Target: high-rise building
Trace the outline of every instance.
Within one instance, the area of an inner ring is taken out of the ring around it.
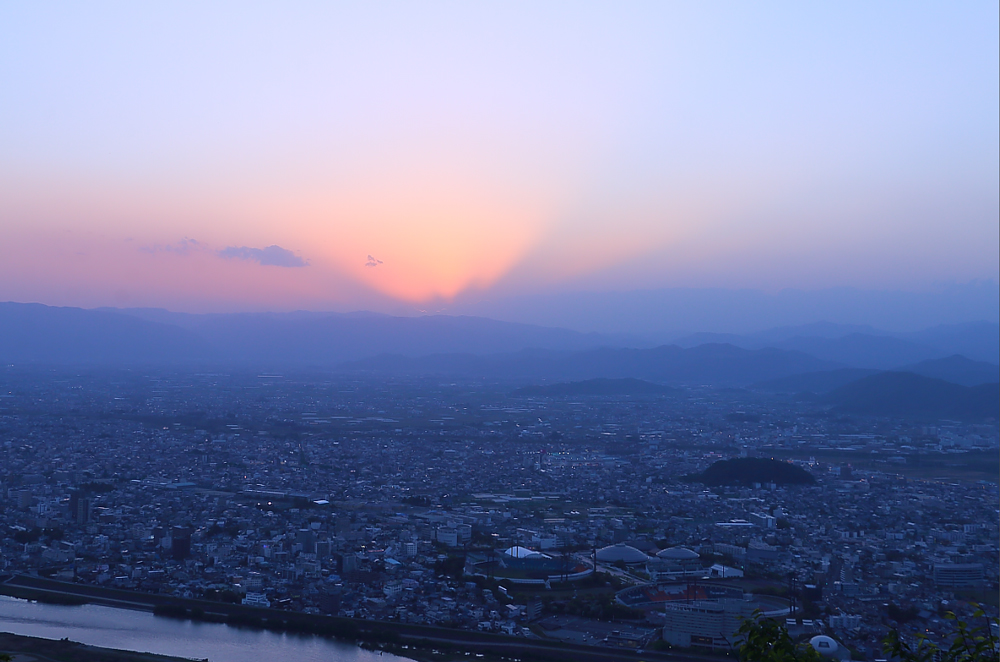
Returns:
[[[76,499],[75,507],[73,510],[73,516],[76,523],[81,526],[89,523],[91,518],[91,500],[86,497],[80,497]]]
[[[316,535],[311,529],[303,528],[298,531],[296,537],[296,542],[302,546],[301,551],[307,553],[316,553]]]
[[[191,534],[189,528],[184,526],[174,526],[171,530],[171,557],[176,561],[184,560],[190,556]]]

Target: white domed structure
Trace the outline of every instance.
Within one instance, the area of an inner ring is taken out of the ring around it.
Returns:
[[[702,567],[700,554],[686,547],[674,546],[659,551],[647,564],[646,568],[651,580],[655,582],[673,581],[685,578],[699,578],[705,576],[709,571]]]
[[[534,558],[551,558],[550,556],[521,546],[513,546],[503,551],[504,554],[510,557],[519,559]]]
[[[649,558],[647,555],[634,547],[621,543],[617,543],[597,550],[596,557],[598,561],[609,563],[622,562],[628,564],[636,564],[646,562]]]
[[[819,653],[824,659],[843,660],[850,660],[850,652],[831,637],[824,635],[816,635],[809,642],[811,647]]]
[[[656,556],[661,559],[665,559],[677,561],[690,561],[700,559],[700,554],[688,548],[680,546],[674,546],[659,551]]]

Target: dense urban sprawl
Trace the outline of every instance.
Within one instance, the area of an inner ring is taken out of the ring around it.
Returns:
[[[829,635],[863,659],[881,657],[881,641],[890,627],[944,641],[953,630],[945,611],[969,612],[976,601],[996,616],[998,585],[997,423],[918,422],[843,416],[807,399],[737,390],[679,389],[663,395],[548,397],[520,394],[516,384],[370,378],[326,374],[201,374],[122,370],[48,370],[7,367],[0,379],[0,574],[40,575],[79,583],[365,619],[397,620],[609,646],[722,648],[754,607],[782,617],[794,636]],[[707,487],[695,477],[717,460],[743,457],[772,458],[797,464],[816,479],[812,485],[778,485],[766,481]]]

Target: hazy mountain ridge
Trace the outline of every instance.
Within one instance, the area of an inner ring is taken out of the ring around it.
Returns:
[[[837,338],[795,337],[777,344],[778,348],[803,352],[825,360],[834,361],[851,367],[883,370],[931,359],[947,357],[947,351],[897,338],[856,333]]]
[[[903,366],[896,370],[903,372],[910,372],[927,377],[939,379],[965,386],[973,386],[1000,382],[1000,366],[982,361],[974,361],[958,354],[940,359],[923,361],[913,365]]]
[[[11,362],[88,364],[115,363],[241,363],[257,365],[323,365],[330,367],[344,361],[390,352],[412,356],[449,352],[486,354],[517,351],[527,347],[561,350],[579,350],[608,344],[609,338],[567,330],[503,322],[483,318],[438,316],[398,317],[365,313],[249,313],[197,315],[150,309],[128,311],[49,307],[39,304],[0,303],[0,360]]]
[[[676,340],[676,344],[686,348],[710,342],[724,342],[748,349],[771,347],[805,352],[822,359],[839,362],[851,367],[884,370],[958,354],[973,360],[1000,365],[1000,324],[980,321],[963,324],[938,326],[912,333],[893,333],[858,325],[844,325],[824,322],[794,327],[782,327],[745,335],[701,333],[685,336]]]
[[[916,364],[898,367],[893,372],[906,372],[942,380],[964,386],[974,386],[1000,382],[1000,366],[980,361],[974,361],[960,355],[953,355],[946,358],[923,361]],[[874,369],[845,368],[837,370],[799,374],[754,384],[755,389],[767,392],[790,393],[801,393],[805,392],[823,394],[861,379],[882,372]]]
[[[674,288],[624,291],[574,292],[528,295],[454,303],[449,305],[449,311],[515,321],[528,321],[542,325],[646,335],[657,345],[677,342],[681,335],[708,330],[742,335],[762,333],[759,329],[796,328],[827,324],[816,320],[839,320],[838,326],[854,326],[853,330],[838,335],[854,332],[880,334],[877,329],[920,329],[942,324],[961,325],[970,320],[990,320],[994,326],[1000,319],[1000,283],[992,280],[940,287],[926,292],[865,290],[847,287],[812,290],[785,289],[771,293],[751,289],[701,288]],[[955,348],[946,354],[960,353],[975,359],[999,361]],[[793,335],[823,335],[821,331],[805,331]],[[711,342],[727,342],[726,338],[716,338]],[[871,324],[876,330],[865,331]]]
[[[901,338],[866,327],[825,322],[772,329],[747,336],[723,336],[748,344],[773,343],[782,347],[739,346],[733,343],[702,343],[692,347],[669,345],[641,348],[620,345],[622,339],[474,317],[450,316],[396,317],[374,313],[320,313],[304,311],[289,313],[190,314],[154,309],[98,309],[60,308],[34,304],[4,303],[0,305],[0,360],[13,363],[62,364],[98,364],[243,365],[256,368],[307,366],[365,373],[482,377],[528,381],[611,379],[637,379],[659,384],[731,386],[758,385],[759,390],[826,393],[872,373],[866,364],[912,371],[966,385],[997,379],[998,366],[943,354],[938,344],[975,348],[1000,345],[1000,326],[988,322],[936,327]],[[720,336],[700,333],[702,340]]]
[[[0,361],[49,364],[168,363],[210,360],[216,350],[203,338],[188,330],[175,326],[122,315],[108,311],[50,307],[39,304],[22,304],[0,303]]]
[[[934,419],[979,420],[1000,418],[1000,384],[994,383],[968,387],[908,372],[882,372],[856,381],[832,391],[825,397],[826,402],[834,405],[834,410],[846,413],[877,416],[898,417],[929,420]]]

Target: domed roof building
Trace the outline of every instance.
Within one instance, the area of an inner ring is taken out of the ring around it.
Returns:
[[[466,558],[465,574],[469,575],[503,579],[518,584],[545,585],[548,589],[550,581],[556,582],[576,581],[593,574],[593,567],[584,561],[567,556],[554,557],[532,549],[516,545],[511,547],[487,553],[481,551],[469,552]]]
[[[809,644],[815,650],[825,659],[842,660],[849,660],[851,656],[850,652],[831,637],[824,635],[818,635],[809,640]]]
[[[635,564],[644,563],[650,559],[646,554],[634,547],[621,543],[607,546],[597,550],[596,555],[597,560],[601,562],[610,563],[621,562],[627,564]]]
[[[551,558],[550,556],[525,547],[517,546],[513,546],[503,551],[503,554],[510,557],[518,559],[535,558]]]
[[[686,547],[675,546],[661,550],[647,564],[646,569],[652,581],[657,582],[678,580],[685,578],[700,578],[710,572],[702,567],[700,554]]]
[[[686,561],[695,560],[700,558],[700,554],[686,547],[680,546],[669,547],[659,551],[656,556],[661,559],[666,559],[678,561]]]

